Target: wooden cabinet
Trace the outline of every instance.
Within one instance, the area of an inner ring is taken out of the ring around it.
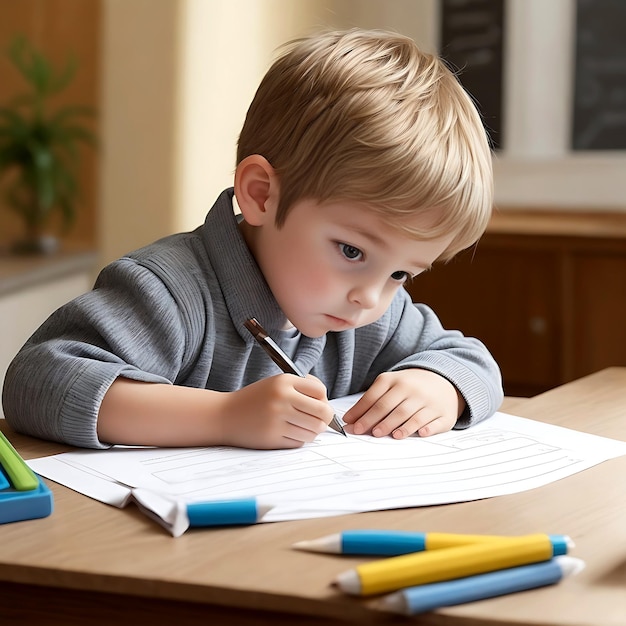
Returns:
[[[414,301],[426,302],[435,310],[447,328],[456,328],[483,341],[501,365],[507,395],[530,396],[606,367],[626,364],[626,214],[522,212],[512,211],[499,214],[475,249],[466,251],[445,265],[438,264],[429,272],[419,276],[407,287]]]
[[[592,371],[596,371],[609,365],[626,365],[626,246],[620,254],[600,253],[593,254],[584,252],[573,256],[571,271],[572,275],[570,300],[572,308],[569,312],[572,340],[570,351],[571,368],[566,371],[567,379],[577,378]]]

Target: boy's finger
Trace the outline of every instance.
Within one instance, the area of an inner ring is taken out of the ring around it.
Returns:
[[[343,418],[344,422],[353,424],[358,420],[362,418],[372,410],[381,396],[377,393],[372,386],[368,391],[364,393],[362,397],[344,414]]]

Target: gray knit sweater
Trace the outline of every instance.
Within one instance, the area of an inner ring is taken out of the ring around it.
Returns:
[[[321,378],[331,399],[365,390],[380,372],[418,366],[438,373],[454,383],[468,404],[456,427],[462,428],[487,417],[499,408],[503,395],[499,369],[483,344],[456,331],[444,330],[431,308],[412,304],[406,291],[401,288],[381,320],[362,328],[310,338],[281,331],[286,321],[238,229],[230,189],[221,194],[203,224],[194,231],[164,238],[108,265],[99,276],[93,290],[60,307],[33,335],[11,363],[4,382],[3,403],[6,420],[19,432],[83,447],[102,448],[108,446],[97,439],[96,424],[101,399],[117,377],[230,392],[279,371],[244,327],[244,321],[255,316],[303,370]]]

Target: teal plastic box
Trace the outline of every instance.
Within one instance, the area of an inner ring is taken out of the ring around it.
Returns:
[[[53,494],[39,476],[39,486],[33,490],[19,491],[13,488],[4,470],[0,466],[0,524],[18,521],[42,518],[50,515],[53,510]]]

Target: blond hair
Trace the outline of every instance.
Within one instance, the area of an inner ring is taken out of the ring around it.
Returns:
[[[277,225],[283,225],[290,208],[300,199],[313,199],[320,202],[342,200],[358,201],[417,238],[430,239],[454,232],[454,238],[441,258],[448,259],[476,242],[485,230],[492,211],[493,191],[491,152],[481,119],[470,97],[440,58],[421,51],[411,39],[393,32],[354,30],[330,32],[292,41],[265,75],[250,106],[238,142],[237,162],[254,153],[266,158],[279,175],[280,191]],[[406,227],[406,216],[436,208],[437,222],[426,232],[417,232]]]

